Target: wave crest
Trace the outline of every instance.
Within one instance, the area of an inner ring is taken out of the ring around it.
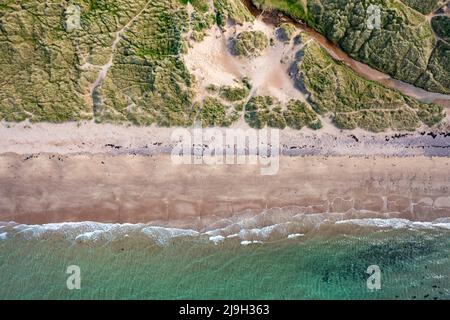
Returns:
[[[300,214],[276,215],[278,211],[272,212],[272,216],[265,211],[259,215],[248,217],[235,221],[227,220],[222,227],[209,230],[198,230],[166,227],[143,224],[113,224],[93,222],[56,223],[40,225],[28,225],[11,222],[5,223],[0,223],[0,240],[5,241],[12,239],[35,240],[61,238],[78,243],[85,243],[94,244],[114,241],[132,237],[137,238],[142,237],[142,241],[148,240],[160,246],[168,245],[172,240],[189,239],[187,240],[198,239],[218,245],[226,241],[233,241],[237,240],[243,245],[283,239],[302,239],[319,234],[348,234],[354,232],[366,232],[376,230],[396,229],[419,230],[436,230],[445,231],[450,230],[450,218],[440,218],[430,222],[413,221],[401,218],[350,218],[344,214]]]

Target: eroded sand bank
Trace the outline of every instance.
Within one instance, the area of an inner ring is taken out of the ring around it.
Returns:
[[[168,155],[148,156],[118,155],[56,155],[42,154],[26,158],[20,155],[5,154],[0,157],[0,221],[13,221],[30,224],[76,221],[89,221],[129,223],[142,222],[165,226],[188,227],[201,229],[218,221],[244,213],[254,214],[270,208],[286,207],[306,214],[335,212],[340,213],[357,211],[372,217],[402,217],[414,220],[429,220],[450,215],[450,158],[415,157],[399,158],[377,157],[281,157],[279,173],[273,176],[260,176],[260,167],[247,165],[238,166],[174,165]]]

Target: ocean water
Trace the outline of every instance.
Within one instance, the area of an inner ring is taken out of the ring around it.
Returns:
[[[32,226],[13,223],[0,223],[0,299],[450,299],[450,219],[439,219],[432,222],[413,222],[401,219],[327,219],[302,216],[288,218],[282,223],[256,226],[246,222],[237,222],[221,228],[204,232],[156,227],[140,224],[67,223]],[[80,289],[69,290],[66,283],[69,276],[66,272],[71,264],[80,267]],[[377,265],[380,269],[380,289],[369,289],[367,267]]]

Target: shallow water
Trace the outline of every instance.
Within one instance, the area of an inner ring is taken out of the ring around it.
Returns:
[[[213,236],[209,233],[198,233],[194,231],[148,227],[144,225],[112,225],[89,223],[30,226],[9,223],[0,225],[0,299],[101,299],[353,299],[450,299],[450,228],[447,219],[430,223],[416,223],[398,219],[361,219],[341,222],[325,222],[308,229],[301,229],[304,233],[282,233],[275,227],[259,228],[260,232],[246,230],[235,235]],[[379,265],[381,272],[381,290],[368,290],[366,269],[371,265]],[[81,290],[68,290],[66,268],[71,265],[78,265],[81,271]]]

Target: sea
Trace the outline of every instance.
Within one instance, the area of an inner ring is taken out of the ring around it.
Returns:
[[[36,225],[27,225],[10,222],[0,222],[0,299],[175,299],[362,299],[384,299],[433,300],[450,299],[450,218],[442,218],[426,222],[411,221],[399,218],[365,218],[345,219],[339,215],[292,214],[274,224],[266,217],[257,219],[253,218],[222,224],[220,228],[200,230],[154,226],[145,224],[111,224],[92,222],[78,222]]]

